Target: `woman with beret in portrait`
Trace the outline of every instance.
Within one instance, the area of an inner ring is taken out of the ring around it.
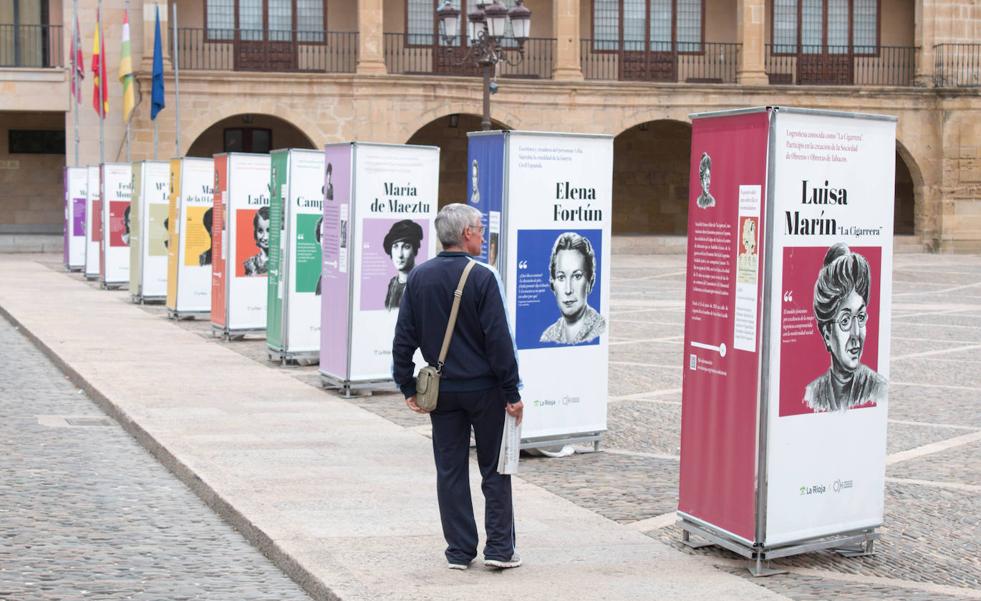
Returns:
[[[861,362],[865,341],[871,275],[868,262],[862,255],[852,252],[845,243],[837,243],[827,251],[822,268],[815,284],[814,309],[819,331],[831,358],[830,369],[805,387],[804,402],[815,412],[841,411],[872,402],[884,401],[887,395],[887,380]]]
[[[387,290],[385,302],[386,309],[397,310],[406,286],[408,276],[415,264],[415,259],[418,254],[423,236],[423,231],[420,225],[408,219],[395,222],[385,237],[383,243],[385,251],[391,259],[398,273],[390,280]]]

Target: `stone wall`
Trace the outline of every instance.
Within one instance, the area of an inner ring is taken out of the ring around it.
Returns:
[[[61,113],[54,112],[38,113],[24,112],[20,113],[0,112],[0,195],[0,233],[39,233],[60,231],[64,213],[63,200],[63,172],[65,165],[65,154],[10,154],[8,133],[10,129],[37,130],[64,130],[64,119]]]

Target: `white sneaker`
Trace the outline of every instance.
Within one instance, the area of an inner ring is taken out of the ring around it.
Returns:
[[[469,564],[449,563],[448,564],[448,568],[452,570],[466,570],[469,568]]]
[[[484,559],[485,566],[494,567],[501,569],[515,568],[522,565],[522,560],[516,551],[509,560]]]

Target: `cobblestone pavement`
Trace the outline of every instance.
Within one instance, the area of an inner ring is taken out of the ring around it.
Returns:
[[[0,601],[156,599],[166,601],[197,599],[237,601],[310,599],[302,590],[221,519],[101,411],[8,322],[0,318],[0,346],[3,350],[4,368],[0,375],[0,572]]]
[[[826,551],[773,562],[791,572],[752,582],[795,599],[981,599],[981,359],[981,257],[904,254],[895,257],[890,404],[885,524],[875,558],[845,559]],[[520,477],[609,518],[633,526],[690,554],[708,557],[720,567],[749,577],[737,555],[712,547],[695,550],[680,545],[680,531],[670,520],[677,505],[685,264],[683,256],[620,256],[615,257],[612,282],[609,428],[599,453],[584,453],[560,459],[524,458]],[[194,331],[274,369],[283,369],[312,386],[321,387],[317,367],[281,366],[268,361],[261,337],[229,342],[213,338],[207,320],[176,322],[176,326]],[[428,432],[428,419],[406,411],[398,395],[378,393],[351,401],[402,426]],[[143,309],[165,316],[162,306],[147,306]]]

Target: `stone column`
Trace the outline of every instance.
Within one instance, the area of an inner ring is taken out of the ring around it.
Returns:
[[[556,50],[553,74],[554,80],[569,81],[576,81],[583,80],[580,55],[581,46],[580,31],[580,0],[553,0],[553,29],[556,40]]]
[[[934,87],[935,57],[934,47],[936,36],[935,28],[936,24],[935,4],[933,0],[916,0],[914,12],[915,27],[914,32],[914,44],[916,48],[915,85],[923,87]]]
[[[737,82],[742,85],[768,85],[768,78],[765,67],[765,21],[766,5],[765,0],[737,0],[737,41],[741,44],[740,59],[737,71]]]
[[[383,6],[384,0],[358,0],[358,25],[359,47],[357,69],[358,74],[374,75],[387,73],[386,65],[384,59]]]

